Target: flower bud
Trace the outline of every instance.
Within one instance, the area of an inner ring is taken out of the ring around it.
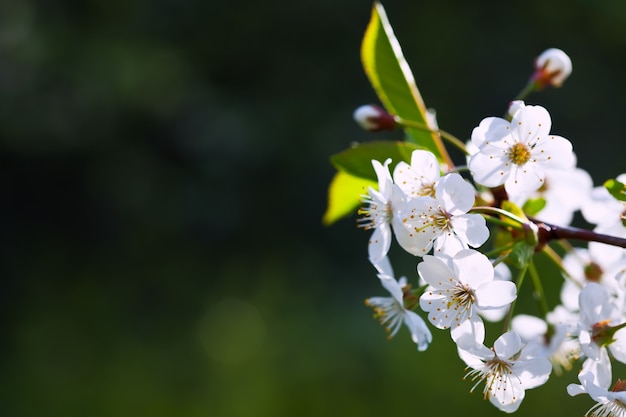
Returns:
[[[572,73],[572,62],[568,55],[562,50],[555,48],[551,48],[546,50],[535,59],[535,71],[531,79],[537,84],[537,89],[542,89],[548,86],[556,87],[560,87],[564,81]]]
[[[509,103],[508,114],[512,119],[514,117],[516,112],[521,109],[525,107],[525,104],[523,100],[514,100]]]
[[[372,104],[368,105],[364,105],[359,107],[354,111],[353,116],[354,120],[364,129],[368,131],[373,131],[395,130],[397,124],[393,116],[379,106]]]

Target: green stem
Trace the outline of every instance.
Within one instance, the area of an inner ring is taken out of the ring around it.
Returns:
[[[503,332],[508,332],[512,318],[515,305],[517,298],[511,303],[504,325]],[[517,288],[517,294],[519,294],[521,286],[528,268],[528,264],[522,269],[520,271],[518,277],[516,286]]]
[[[534,262],[531,261],[529,264],[529,271],[533,284],[535,292],[535,296],[538,298],[540,307],[544,317],[549,313],[549,308],[542,285],[540,277]]]
[[[492,250],[488,252],[484,252],[484,255],[490,258],[508,250],[513,248],[515,246],[515,242],[509,242],[508,244]],[[508,253],[505,255],[501,256],[500,255],[498,259],[494,261],[494,266],[498,263],[499,263],[506,258],[509,254]]]
[[[469,155],[465,144],[459,139],[450,133],[440,129],[434,130],[425,124],[420,123],[403,119],[397,116],[396,115],[395,119],[397,123],[403,126],[409,127],[440,134],[441,138],[447,141],[465,154]]]
[[[529,223],[523,219],[515,215],[508,211],[499,208],[486,206],[477,206],[472,208],[469,212],[474,213],[487,214],[491,216],[485,216],[486,220],[487,220],[499,225],[507,227],[512,227],[519,230],[525,230],[525,225]],[[507,218],[515,222],[514,224],[504,221],[492,216],[502,216]]]
[[[533,92],[536,91],[537,84],[535,82],[531,80],[526,85],[517,95],[515,99],[516,100],[525,100],[528,95]]]
[[[543,253],[548,259],[554,263],[554,264],[560,271],[564,276],[575,284],[579,287],[581,287],[581,283],[574,279],[569,272],[563,267],[562,260],[561,256],[552,248],[547,245],[542,248],[541,253]]]

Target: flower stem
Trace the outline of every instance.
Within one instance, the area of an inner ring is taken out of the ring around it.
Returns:
[[[532,281],[535,292],[535,295],[538,299],[539,304],[542,312],[545,317],[549,313],[549,309],[543,288],[542,286],[540,277],[534,262],[531,261],[529,264],[529,271]]]
[[[515,305],[517,298],[511,303],[504,325],[503,332],[508,332],[512,318]],[[517,289],[517,294],[519,294],[521,286],[528,268],[528,264],[522,269],[521,269],[518,276],[516,285]]]
[[[548,259],[554,263],[554,264],[560,271],[564,276],[575,284],[580,288],[581,284],[572,277],[568,270],[564,268],[561,256],[550,246],[547,245],[542,248],[541,253],[543,253]]]
[[[468,156],[469,153],[466,148],[466,145],[459,139],[450,133],[440,129],[432,129],[428,126],[424,124],[412,121],[406,120],[396,116],[395,119],[397,123],[403,126],[408,127],[414,128],[439,134],[441,138],[447,141]]]
[[[525,100],[528,95],[536,90],[537,85],[536,84],[533,80],[529,80],[529,81],[526,85],[517,95],[515,99],[516,100]]]
[[[506,210],[494,207],[484,206],[477,206],[472,208],[469,212],[474,213],[487,214],[490,216],[485,216],[486,220],[499,225],[506,227],[511,227],[520,230],[525,230],[524,224],[527,224],[528,222],[521,218]],[[515,223],[508,222],[493,216],[502,216],[513,221]]]

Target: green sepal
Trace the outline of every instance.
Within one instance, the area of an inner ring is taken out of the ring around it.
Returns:
[[[373,5],[371,17],[361,44],[361,58],[364,70],[370,82],[382,104],[389,113],[395,116],[424,125],[428,125],[426,107],[415,82],[414,77],[405,58],[382,5],[377,0]],[[453,165],[438,133],[414,128],[406,128],[405,132],[408,140],[420,145],[424,149],[431,151],[440,162]]]
[[[512,202],[507,200],[502,202],[501,208],[523,221],[524,228],[520,231],[517,227],[521,223],[511,218],[503,215],[499,217],[503,222],[511,225],[511,227],[503,228],[499,228],[494,239],[494,244],[498,247],[505,247],[513,242],[513,247],[511,248],[505,261],[508,264],[512,265],[517,268],[523,269],[530,263],[535,252],[535,248],[538,242],[537,230],[531,226],[535,226],[530,222],[521,208]]]
[[[329,226],[339,220],[353,213],[361,205],[361,195],[367,192],[368,186],[377,187],[377,182],[367,179],[351,175],[342,171],[338,171],[333,178],[329,186],[327,208],[323,216],[322,221],[324,225]]]
[[[359,143],[355,144],[350,148],[331,156],[330,161],[339,171],[343,171],[353,176],[359,177],[377,182],[377,177],[372,165],[372,160],[377,160],[382,163],[388,158],[391,158],[390,171],[393,172],[393,167],[400,161],[410,162],[412,152],[421,148],[417,145],[409,142],[395,141],[372,141],[374,142]]]
[[[525,241],[518,241],[513,247],[508,257],[506,258],[506,262],[512,265],[517,268],[522,269],[526,267],[530,262],[535,252],[535,247],[524,240]]]

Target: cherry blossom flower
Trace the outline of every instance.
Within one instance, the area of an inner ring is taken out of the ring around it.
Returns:
[[[624,290],[616,278],[617,274],[626,268],[626,258],[622,257],[615,259],[611,251],[606,251],[603,245],[589,245],[588,248],[578,247],[573,248],[563,259],[562,264],[563,268],[567,273],[567,279],[563,283],[560,294],[561,303],[567,308],[572,311],[578,311],[579,307],[579,295],[583,287],[590,282],[594,282],[599,284],[606,288],[611,295],[624,299],[625,295]]]
[[[532,76],[531,80],[536,83],[540,90],[548,86],[556,87],[560,87],[564,81],[568,78],[572,71],[572,63],[570,58],[563,50],[556,48],[549,48],[539,55],[535,61],[535,71]]]
[[[551,119],[547,110],[540,106],[524,105],[516,110],[511,122],[497,117],[487,117],[472,131],[471,142],[479,149],[470,157],[469,167],[475,181],[487,187],[496,187],[503,184],[510,198],[537,190],[543,185],[545,178],[545,168],[566,169],[573,167],[574,159],[571,143],[563,137],[550,134]]]
[[[626,204],[612,196],[604,186],[598,186],[593,188],[588,198],[581,208],[582,216],[590,223],[597,226],[592,230],[598,233],[611,235],[617,237],[626,238],[626,227],[625,223],[626,215]],[[606,252],[606,256],[611,256],[615,259],[625,256],[625,249],[618,247],[595,242],[591,242],[588,246],[599,246]],[[623,173],[616,177],[619,182],[626,183],[626,173]]]
[[[530,200],[543,200],[544,206],[533,216],[535,219],[559,226],[567,226],[571,224],[575,212],[580,210],[593,186],[592,179],[588,172],[573,165],[570,169],[557,169],[549,168],[545,169],[545,176],[543,184],[540,188],[530,193],[520,194],[511,200],[520,207]]]
[[[614,358],[621,362],[626,364],[626,332],[621,329],[624,319],[617,306],[606,289],[597,283],[589,282],[582,290],[579,297],[580,311],[580,329],[577,336],[583,352],[589,359],[598,360],[604,350],[608,349],[612,354]]]
[[[444,176],[437,182],[434,193],[435,197],[424,196],[408,200],[399,214],[407,231],[398,237],[399,244],[407,251],[416,256],[424,256],[435,244],[435,251],[451,255],[461,250],[482,245],[489,238],[489,230],[483,217],[478,214],[467,214],[474,204],[475,192],[473,186],[462,178],[459,174],[453,173]]]
[[[587,359],[583,364],[582,370],[578,373],[578,378],[581,384],[568,384],[567,391],[570,396],[574,396],[586,393],[597,403],[589,409],[585,415],[597,417],[626,417],[626,380],[617,379],[613,387],[609,389],[612,379],[612,368],[610,359],[607,352],[603,351],[598,359],[599,360]]]
[[[353,115],[354,120],[365,130],[375,132],[389,130],[387,131],[396,130],[397,124],[393,116],[386,111],[381,107],[373,104],[369,104],[358,107],[354,112]]]
[[[385,326],[390,339],[394,336],[402,325],[404,323],[411,333],[412,340],[416,343],[419,351],[423,351],[427,349],[432,339],[431,333],[423,319],[412,310],[412,307],[416,306],[418,302],[417,297],[412,293],[410,284],[408,286],[406,276],[396,280],[393,275],[393,271],[386,257],[375,265],[379,270],[378,276],[383,287],[389,291],[392,297],[373,297],[369,298],[365,301],[366,305],[374,308],[376,318]]]
[[[478,251],[471,249],[459,251],[454,257],[438,257],[430,255],[425,255],[422,262],[418,263],[418,274],[429,286],[419,299],[420,307],[427,312],[430,323],[440,329],[450,329],[452,339],[457,343],[482,344],[485,336],[485,330],[483,321],[479,314],[480,310],[497,309],[510,304],[516,297],[516,288],[513,282],[501,280],[494,280],[494,269],[488,258]]]
[[[382,164],[377,160],[372,160],[372,164],[377,175],[378,183],[378,191],[371,187],[368,188],[368,194],[362,196],[363,206],[358,213],[363,216],[359,219],[359,226],[367,230],[374,229],[371,237],[369,241],[368,251],[370,261],[374,263],[386,256],[390,248],[392,240],[392,232],[400,231],[406,233],[405,228],[394,213],[398,211],[404,204],[404,194],[401,189],[394,184],[388,167],[392,159],[388,159]],[[392,223],[394,226],[392,230]]]
[[[509,413],[516,412],[525,397],[525,390],[537,387],[545,383],[548,379],[551,372],[551,365],[548,359],[540,356],[534,357],[525,354],[528,345],[523,345],[521,339],[515,332],[510,331],[503,334],[496,339],[491,349],[483,345],[472,347],[465,349],[457,345],[459,357],[472,369],[466,374],[465,378],[469,378],[477,383],[471,388],[472,392],[483,380],[485,384],[483,391],[484,398],[489,399],[492,404],[502,411]]]
[[[414,198],[422,196],[426,196],[435,197],[435,187],[440,178],[440,171],[439,164],[434,154],[428,151],[420,150],[416,150],[412,152],[410,165],[403,161],[399,162],[395,167],[393,175],[394,183],[398,185],[409,198]]]
[[[508,314],[510,306],[506,305],[502,307],[495,309],[487,309],[479,310],[478,312],[485,321],[492,322],[498,322],[504,319],[504,317]],[[494,280],[511,281],[512,279],[511,271],[508,266],[504,263],[499,263],[494,266]]]
[[[521,314],[514,316],[511,322],[511,329],[519,335],[523,343],[528,344],[525,354],[529,357],[544,357],[549,359],[556,374],[561,375],[564,370],[571,370],[574,361],[580,357],[580,346],[577,340],[569,336],[569,331],[570,327],[566,324],[552,324],[547,321],[537,317],[525,314]]]

